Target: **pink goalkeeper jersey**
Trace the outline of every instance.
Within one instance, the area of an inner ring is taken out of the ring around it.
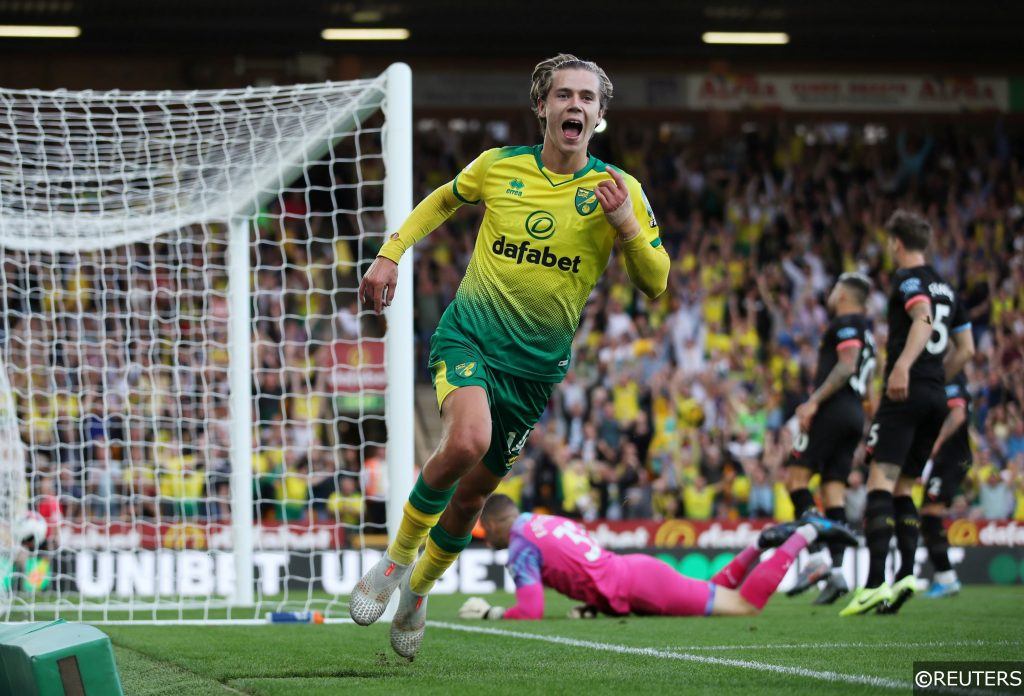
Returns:
[[[595,606],[605,613],[626,614],[630,612],[628,571],[620,556],[601,548],[580,524],[566,518],[524,512],[514,523],[510,534],[508,566],[517,587],[517,596],[522,604],[525,590],[534,590],[543,602],[539,589],[541,585],[549,587],[571,598]],[[511,618],[539,618],[534,608],[517,606],[510,610]]]

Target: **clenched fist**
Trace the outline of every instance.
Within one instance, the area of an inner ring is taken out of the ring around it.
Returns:
[[[601,181],[595,188],[595,194],[610,225],[625,239],[635,236],[639,231],[639,227],[632,210],[632,204],[627,184],[621,174],[609,165],[606,170],[612,179]]]

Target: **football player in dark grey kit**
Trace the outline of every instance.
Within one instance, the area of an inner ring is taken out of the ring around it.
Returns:
[[[970,442],[969,427],[971,400],[964,374],[960,372],[946,388],[947,405],[949,410],[933,450],[930,469],[926,476],[925,499],[921,509],[921,536],[935,570],[934,578],[925,597],[938,598],[953,596],[959,593],[961,585],[949,558],[949,544],[943,521],[955,495],[971,466],[973,460]]]
[[[910,494],[928,459],[947,413],[945,386],[973,355],[974,345],[969,322],[953,290],[925,260],[932,233],[929,223],[917,214],[897,210],[888,221],[889,247],[896,265],[888,307],[889,330],[886,348],[885,391],[868,436],[867,447],[871,460],[864,528],[871,561],[866,586],[857,590],[850,604],[839,613],[843,616],[862,614],[875,609],[881,613],[894,613],[917,591],[917,580],[913,573],[914,557],[920,534],[918,513]],[[888,586],[885,575],[890,543],[895,533],[901,561],[893,586]],[[947,352],[952,340],[956,349]]]
[[[865,312],[865,305],[871,289],[870,280],[860,273],[848,273],[840,276],[828,298],[827,305],[833,317],[821,340],[812,394],[796,411],[800,431],[795,440],[791,456],[787,463],[787,486],[798,518],[812,509],[816,512],[814,499],[807,487],[814,473],[821,475],[823,500],[826,518],[845,523],[844,497],[854,455],[864,433],[864,400],[876,362],[875,342]],[[829,580],[814,604],[830,604],[849,591],[842,569],[845,547],[837,544],[829,547],[831,565],[817,552],[802,570],[790,595],[798,594],[824,578]]]

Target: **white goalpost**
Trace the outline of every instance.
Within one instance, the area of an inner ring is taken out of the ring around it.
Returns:
[[[397,524],[413,479],[413,286],[411,254],[399,265],[401,291],[383,319],[357,297],[358,282],[386,238],[412,210],[411,71],[397,63],[377,78],[345,82],[193,92],[0,91],[0,440],[0,621],[23,621],[58,616],[95,622],[254,621],[268,611],[317,609],[340,617],[349,591]],[[47,542],[18,561],[17,519],[28,509],[47,519]]]
[[[0,616],[10,608],[12,592],[10,579],[19,554],[19,522],[28,508],[25,481],[26,458],[25,449],[21,440],[18,426],[16,406],[3,362],[0,360],[0,490],[5,493],[0,498]]]

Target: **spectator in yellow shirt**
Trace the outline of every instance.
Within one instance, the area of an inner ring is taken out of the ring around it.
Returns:
[[[713,516],[716,490],[708,485],[704,476],[697,475],[691,484],[686,485],[683,492],[684,511],[687,519],[697,520],[710,520]]]
[[[774,497],[775,501],[774,514],[774,519],[778,522],[783,522],[795,520],[795,511],[789,493],[782,481],[776,481],[774,485]]]
[[[568,516],[580,518],[592,512],[593,504],[590,476],[585,464],[581,459],[572,459],[562,473],[563,507]]]
[[[333,514],[336,521],[348,527],[357,528],[361,525],[364,505],[363,497],[356,485],[356,480],[354,476],[341,476],[340,481],[340,490],[331,493],[327,503],[328,510]]]
[[[635,420],[639,411],[639,400],[640,388],[637,382],[626,373],[620,374],[612,391],[615,419],[621,424],[625,424]]]
[[[522,474],[513,474],[504,478],[498,485],[493,494],[498,494],[505,495],[515,501],[517,505],[521,505],[524,482],[524,478]]]
[[[1024,476],[1018,475],[1015,481],[1014,492],[1015,506],[1013,520],[1019,522],[1024,522]]]
[[[305,456],[289,455],[286,459],[288,465],[283,469],[281,477],[277,483],[277,496],[280,504],[278,510],[278,519],[283,522],[300,521],[306,518],[310,482],[308,468],[308,461]]]

